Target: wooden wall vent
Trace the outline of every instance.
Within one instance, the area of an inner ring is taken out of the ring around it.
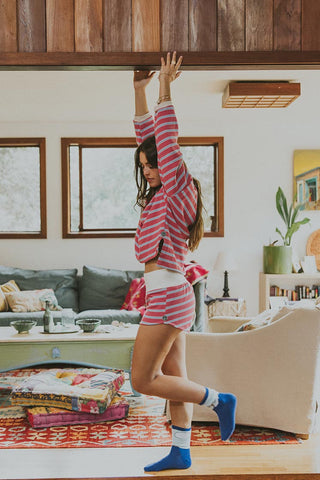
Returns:
[[[255,81],[247,82],[235,81],[228,84],[223,95],[222,104],[223,108],[284,108],[291,104],[294,100],[300,96],[300,83],[282,82],[267,82]]]

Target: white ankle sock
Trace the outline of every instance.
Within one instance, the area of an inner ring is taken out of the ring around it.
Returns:
[[[188,449],[190,448],[191,432],[191,428],[187,429],[183,429],[179,427],[173,426],[172,427],[172,446],[175,446],[181,448]]]
[[[202,405],[203,405],[213,408],[217,406],[219,402],[219,397],[218,399],[219,392],[216,391],[216,390],[208,388],[206,388],[206,394],[203,401],[199,404]]]

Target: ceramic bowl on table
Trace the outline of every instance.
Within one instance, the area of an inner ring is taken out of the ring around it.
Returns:
[[[35,326],[37,322],[33,320],[15,320],[10,322],[10,325],[16,329],[19,334],[24,333],[29,333],[29,332],[33,326]]]
[[[80,319],[76,321],[76,324],[86,333],[94,332],[98,327],[101,323],[101,320],[97,319]]]

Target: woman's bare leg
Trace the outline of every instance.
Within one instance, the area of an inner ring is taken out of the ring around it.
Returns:
[[[162,368],[162,372],[166,375],[177,376],[187,379],[186,361],[185,354],[186,340],[185,333],[181,332],[175,340],[167,356],[164,361]],[[180,402],[168,400],[172,424],[185,429],[191,427],[193,408],[193,403]]]
[[[159,396],[170,400],[170,406],[172,425],[172,446],[168,455],[156,462],[146,466],[144,471],[160,471],[170,469],[185,469],[191,466],[190,448],[192,403],[184,403],[184,397],[190,397],[190,402],[201,401],[205,393],[205,388],[188,381],[185,366],[185,336],[181,331],[171,326],[161,324],[154,326],[140,325],[134,348],[132,367],[132,383],[134,388],[142,393]]]
[[[163,374],[162,369],[164,363],[174,343],[181,331],[178,329],[169,325],[159,324],[150,326],[144,325],[140,325],[134,347],[132,362],[132,384],[134,389],[141,393],[161,397],[176,402],[181,402],[200,403],[205,396],[206,388],[183,377]]]
[[[132,363],[132,382],[133,388],[141,393],[158,396],[167,399],[173,407],[174,422],[191,424],[188,414],[188,406],[181,406],[185,403],[203,403],[209,391],[215,392],[187,379],[186,376],[170,375],[165,372],[183,372],[181,360],[181,345],[177,339],[181,331],[169,325],[159,324],[154,326],[140,325],[134,347]],[[234,430],[234,420],[236,400],[232,394],[219,394],[219,403],[214,409],[218,415],[222,439],[228,439]],[[169,455],[157,462],[146,467],[144,471],[158,471],[168,469],[182,469],[187,468],[191,465],[190,452],[189,448],[173,445]],[[186,428],[176,425],[178,432],[175,432],[175,438],[181,434],[181,430],[190,430],[190,426]],[[208,405],[212,406],[210,401]]]

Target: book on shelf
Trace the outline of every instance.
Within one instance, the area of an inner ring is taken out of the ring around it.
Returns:
[[[320,285],[314,285],[310,286],[302,285],[297,285],[292,289],[286,289],[279,287],[276,285],[271,285],[270,288],[270,294],[269,292],[270,297],[287,297],[289,301],[299,301],[303,299],[317,299],[320,295]]]

